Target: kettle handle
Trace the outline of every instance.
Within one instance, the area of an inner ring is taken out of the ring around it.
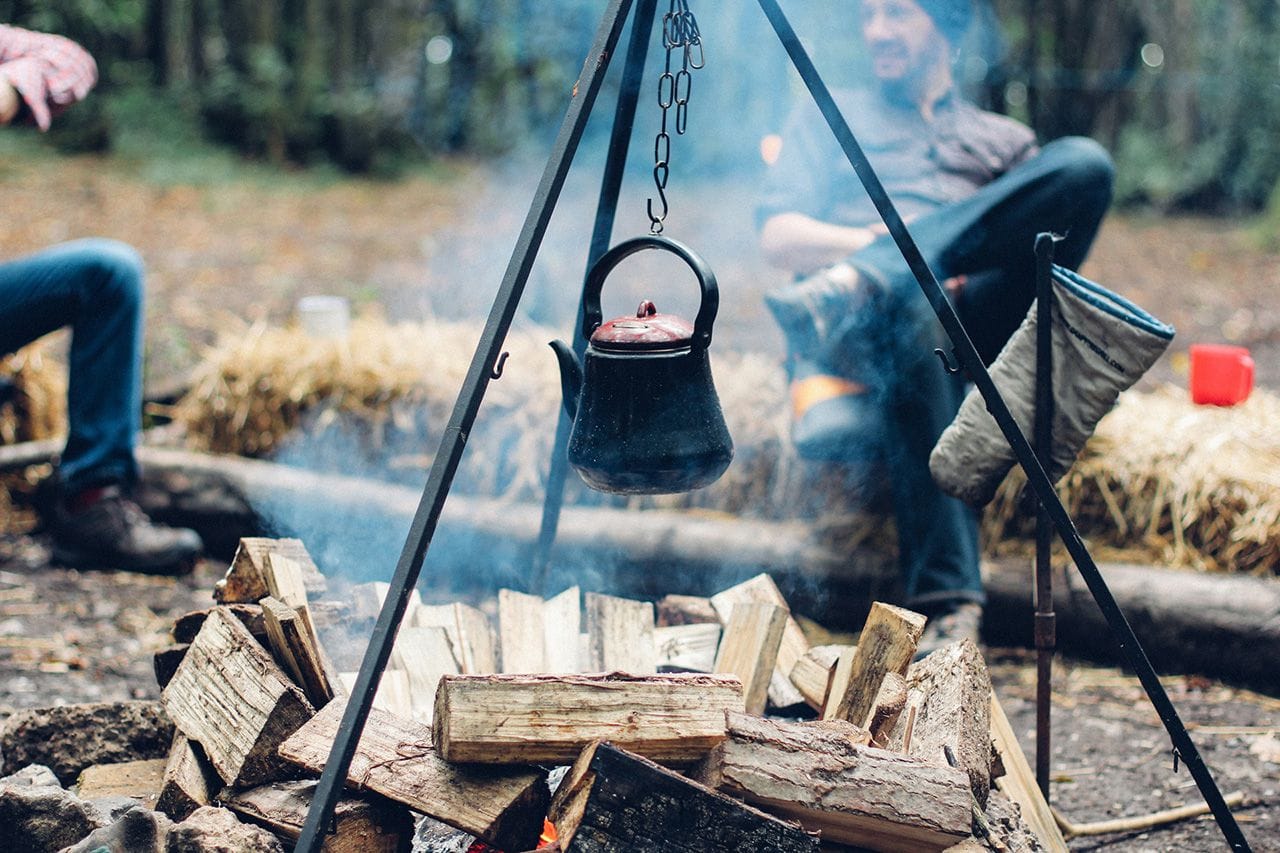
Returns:
[[[692,346],[706,349],[710,343],[713,323],[718,310],[719,296],[715,275],[704,260],[689,247],[673,239],[655,235],[645,235],[622,242],[607,251],[589,271],[584,287],[583,300],[583,337],[588,340],[603,321],[600,299],[604,279],[619,262],[633,254],[648,249],[663,249],[676,255],[686,262],[698,278],[702,299],[694,323]]]

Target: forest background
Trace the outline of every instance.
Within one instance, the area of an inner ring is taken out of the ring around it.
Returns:
[[[459,153],[489,158],[529,144],[546,148],[605,4],[589,0],[0,0],[0,21],[68,35],[88,47],[102,66],[100,95],[69,113],[51,141],[65,151],[107,150],[129,134],[212,141],[274,164],[331,165],[356,173],[392,174],[415,161]],[[1118,166],[1120,204],[1149,205],[1163,212],[1242,213],[1268,209],[1280,218],[1280,4],[1262,0],[977,0],[978,19],[959,58],[960,79],[974,100],[1028,122],[1043,141],[1070,134],[1092,135],[1112,151]],[[733,104],[733,127],[705,136],[679,155],[703,175],[759,162],[758,141],[780,127],[793,98],[778,93],[795,87],[783,54],[755,2],[692,3],[707,38],[709,62],[697,78],[698,96],[713,104]],[[853,4],[805,1],[786,8],[825,73],[838,85],[859,74]]]

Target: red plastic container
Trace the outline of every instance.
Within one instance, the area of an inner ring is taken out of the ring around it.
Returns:
[[[1197,404],[1224,406],[1231,406],[1246,400],[1252,391],[1254,376],[1254,362],[1246,348],[1238,346],[1213,344],[1194,344],[1189,347],[1190,372],[1189,382],[1192,401]]]

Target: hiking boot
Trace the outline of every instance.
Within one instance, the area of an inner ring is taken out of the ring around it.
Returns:
[[[52,556],[57,563],[80,569],[115,569],[154,574],[184,574],[190,571],[203,548],[199,535],[193,530],[163,526],[152,522],[138,506],[126,498],[117,484],[83,491],[70,500],[57,500],[52,509],[49,526],[53,537]]]
[[[983,612],[982,605],[972,602],[959,602],[934,614],[928,621],[917,647],[914,660],[921,660],[929,654],[945,646],[968,639],[976,644],[980,644],[980,629]]]
[[[834,370],[821,354],[832,349],[849,318],[866,300],[858,271],[848,264],[838,264],[805,279],[767,293],[763,299],[786,339],[792,441],[800,458],[825,462],[854,462],[876,457],[883,434],[883,414],[865,385]]]

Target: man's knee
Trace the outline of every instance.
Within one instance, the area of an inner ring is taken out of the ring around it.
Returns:
[[[96,301],[131,310],[140,310],[143,304],[145,268],[140,254],[129,245],[119,241],[102,239],[86,240],[83,246],[92,273],[89,277],[94,288],[92,298]]]
[[[1111,157],[1103,146],[1091,138],[1079,136],[1056,139],[1044,147],[1042,154],[1053,158],[1061,179],[1066,182],[1073,192],[1093,194],[1109,201],[1111,194],[1115,170]]]

